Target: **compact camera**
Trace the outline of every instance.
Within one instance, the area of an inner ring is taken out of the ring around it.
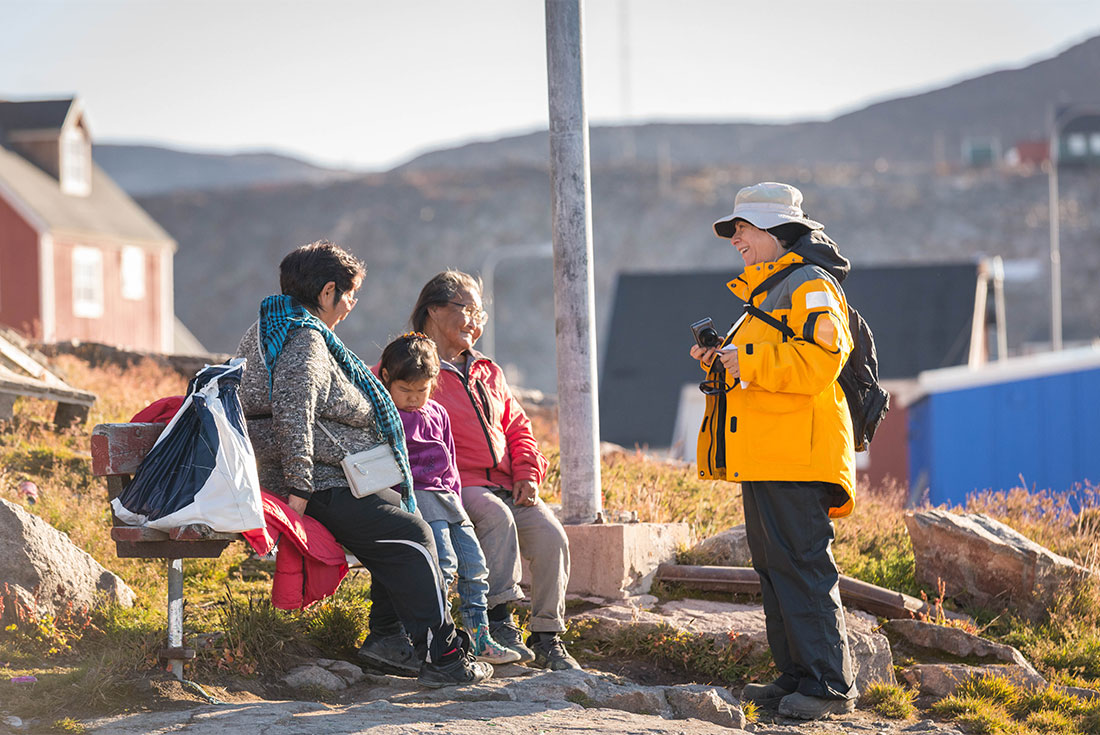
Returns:
[[[696,343],[701,347],[706,349],[718,347],[721,342],[721,338],[715,328],[713,320],[708,317],[691,324],[691,327]]]

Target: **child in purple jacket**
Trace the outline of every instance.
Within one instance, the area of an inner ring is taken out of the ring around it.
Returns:
[[[472,523],[461,504],[459,473],[454,460],[455,452],[448,413],[440,404],[430,399],[440,371],[440,363],[434,342],[423,334],[412,332],[395,339],[383,351],[380,364],[380,378],[389,391],[402,419],[418,510],[433,531],[445,588],[449,589],[457,574],[461,617],[471,639],[472,652],[479,659],[496,665],[520,660],[520,653],[499,644],[490,635],[487,615],[488,569]]]

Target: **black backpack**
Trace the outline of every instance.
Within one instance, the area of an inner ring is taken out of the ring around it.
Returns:
[[[889,408],[889,393],[878,383],[878,364],[873,335],[868,325],[856,309],[848,304],[849,327],[853,341],[852,350],[837,379],[847,399],[853,428],[855,451],[865,451]],[[767,323],[783,333],[787,339],[793,339],[796,333],[787,325],[752,304],[752,300],[759,294],[770,290],[792,272],[813,263],[804,262],[793,265],[766,279],[754,289],[744,308],[746,313]],[[830,276],[839,289],[839,284]]]

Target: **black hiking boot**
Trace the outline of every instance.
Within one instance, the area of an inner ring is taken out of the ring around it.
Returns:
[[[778,710],[780,715],[806,720],[816,720],[830,714],[844,714],[852,712],[855,708],[856,699],[826,699],[804,695],[797,692],[788,695],[781,700]]]
[[[545,633],[534,633],[527,639],[527,645],[534,653],[534,660],[531,665],[538,668],[543,668],[555,671],[572,669],[581,670],[580,664],[567,652],[561,639],[557,634]]]
[[[754,683],[746,684],[739,698],[743,701],[749,701],[761,708],[772,710],[777,709],[782,699],[792,693],[795,689],[787,689],[780,685],[777,680],[766,684]]]
[[[403,631],[388,635],[369,634],[357,654],[365,665],[384,673],[410,677],[417,676],[421,673],[421,663],[407,634]]]
[[[520,657],[515,663],[526,663],[534,661],[536,657],[536,653],[524,644],[521,631],[516,625],[510,614],[507,619],[500,621],[490,621],[489,630],[491,637],[499,644],[518,653]]]
[[[492,677],[493,673],[493,668],[491,664],[476,660],[464,651],[460,651],[448,662],[433,663],[425,661],[421,667],[417,681],[421,686],[429,688],[440,688],[444,687],[478,683]]]

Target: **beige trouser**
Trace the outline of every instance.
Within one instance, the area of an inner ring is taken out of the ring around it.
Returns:
[[[462,488],[463,505],[474,524],[476,534],[485,556],[489,572],[488,607],[523,598],[518,586],[521,576],[520,555],[529,562],[532,576],[530,631],[535,632],[564,632],[565,596],[570,567],[568,540],[563,528],[553,513],[541,500],[534,506],[516,506],[509,494],[499,488],[472,486]]]

